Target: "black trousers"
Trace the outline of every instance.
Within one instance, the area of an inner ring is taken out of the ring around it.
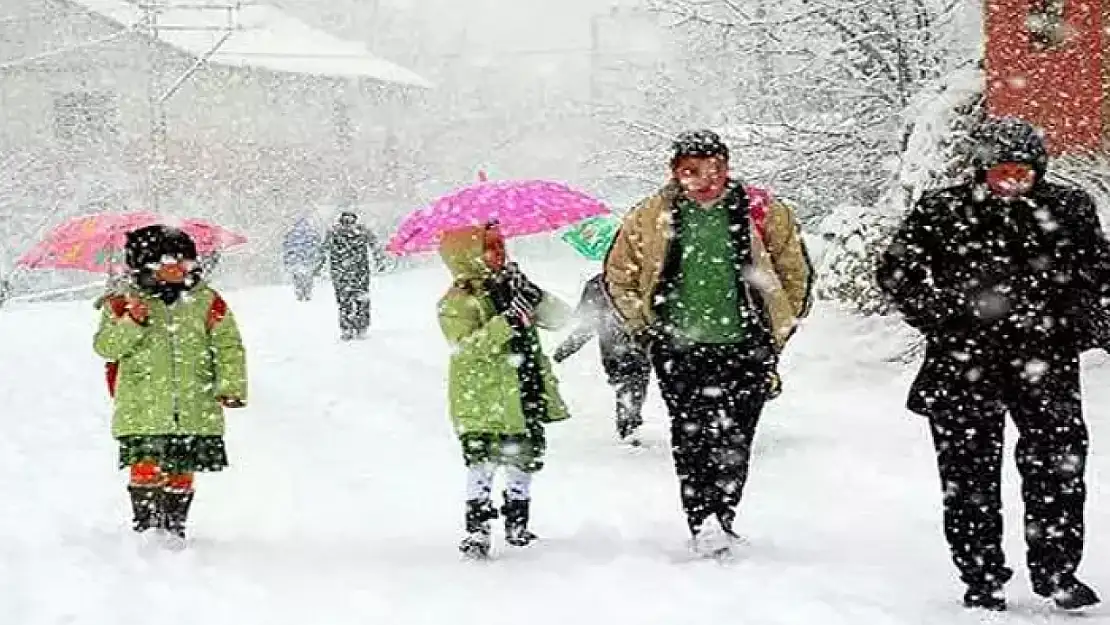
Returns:
[[[687,346],[666,344],[654,346],[652,360],[671,419],[671,444],[683,505],[691,531],[696,532],[709,517],[715,515],[729,528],[746,483],[757,424],[765,402],[768,371],[765,358],[756,357],[742,345],[721,345],[699,344]]]
[[[622,436],[637,429],[643,424],[642,409],[646,399],[647,389],[651,373],[651,364],[646,357],[625,357],[621,359],[604,359],[603,364],[609,383],[616,395],[616,430]]]
[[[1001,488],[1005,417],[1009,413],[1019,433],[1015,456],[1021,478],[1028,566],[1033,583],[1047,583],[1076,571],[1084,549],[1085,467],[1089,443],[1081,406],[1078,356],[1012,359],[1003,357],[970,369],[975,380],[953,391],[952,401],[930,419],[943,490],[945,534],[962,580],[970,585],[1004,582],[1012,576],[1002,550],[1003,528]]]
[[[341,282],[335,282],[334,287],[339,310],[339,321],[340,329],[344,331],[363,331],[369,328],[370,322],[370,306],[369,291],[364,285]]]

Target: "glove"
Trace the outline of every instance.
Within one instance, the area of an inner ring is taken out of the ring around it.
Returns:
[[[485,280],[484,285],[484,289],[488,294],[495,311],[499,314],[504,314],[509,310],[513,296],[512,290],[506,275],[502,272]]]
[[[516,319],[524,328],[533,325],[535,316],[535,307],[526,299],[521,294],[515,294],[511,300],[506,315],[510,315]]]
[[[123,319],[129,319],[140,325],[146,325],[149,320],[149,306],[139,298],[131,296],[127,298],[124,308],[124,314]]]
[[[528,279],[526,275],[521,271],[516,263],[511,263],[506,266],[504,272],[514,295],[519,295],[529,302],[533,308],[538,306],[542,301],[544,297],[543,290]]]
[[[568,346],[564,344],[557,347],[552,356],[553,363],[560,364],[571,356],[572,352],[568,348]]]
[[[519,271],[505,270],[486,280],[485,287],[496,312],[504,316],[516,327],[528,327],[532,325],[535,317],[535,308],[542,299],[542,291],[527,281]],[[539,299],[533,299],[538,291]]]
[[[245,402],[240,398],[225,396],[220,396],[216,399],[223,407],[231,409],[240,408],[245,407]]]

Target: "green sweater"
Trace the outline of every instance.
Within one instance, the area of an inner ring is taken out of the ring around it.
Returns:
[[[721,202],[707,208],[689,200],[682,200],[677,204],[680,215],[680,229],[677,244],[681,246],[681,266],[677,283],[668,300],[667,317],[677,336],[696,343],[719,344],[734,344],[744,341],[750,321],[738,287],[739,281],[736,272],[736,255],[729,230],[730,222],[726,207]]]

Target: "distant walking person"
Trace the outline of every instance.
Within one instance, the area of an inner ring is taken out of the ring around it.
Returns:
[[[283,263],[293,282],[296,299],[301,302],[311,300],[315,279],[321,268],[323,261],[323,241],[319,232],[308,218],[303,216],[298,218],[283,240]]]
[[[325,246],[330,267],[330,272],[339,310],[339,322],[342,340],[349,340],[364,337],[370,325],[370,295],[371,255],[378,256],[376,239],[368,228],[358,222],[358,218],[353,212],[343,212],[334,226],[328,233]]]

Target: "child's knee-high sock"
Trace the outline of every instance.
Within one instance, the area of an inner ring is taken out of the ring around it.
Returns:
[[[511,501],[522,501],[530,499],[530,489],[532,481],[532,474],[511,466],[506,468],[506,480],[505,499]]]
[[[468,502],[488,502],[491,498],[495,469],[495,465],[491,463],[478,463],[470,465],[467,469],[467,475],[466,498]]]

